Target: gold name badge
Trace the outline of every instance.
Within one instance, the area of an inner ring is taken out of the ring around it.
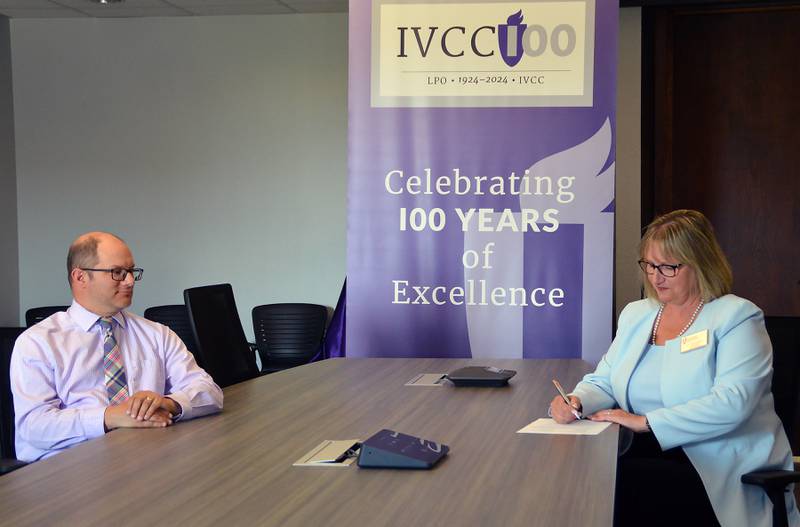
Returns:
[[[682,337],[681,340],[681,345],[680,352],[683,353],[708,345],[708,329],[696,333]]]

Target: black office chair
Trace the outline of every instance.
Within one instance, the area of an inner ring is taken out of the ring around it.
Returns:
[[[26,326],[29,328],[35,324],[56,313],[62,311],[66,311],[70,306],[45,306],[28,309],[25,314],[26,322]]]
[[[257,348],[262,364],[262,372],[269,373],[308,363],[319,351],[323,342],[328,312],[326,306],[302,303],[278,303],[257,306],[252,309],[252,316]]]
[[[9,373],[11,355],[16,338],[26,329],[18,327],[1,327],[0,332],[0,475],[8,473],[27,464],[15,458],[14,433],[14,415]]]
[[[765,317],[766,328],[773,346],[773,371],[772,390],[775,401],[776,412],[780,417],[792,447],[792,452],[798,452],[798,412],[800,408],[798,401],[800,382],[800,317]],[[773,504],[773,527],[788,527],[784,494],[788,491],[787,487],[792,483],[800,482],[800,471],[771,470],[769,471],[757,471],[742,475],[741,479],[743,483],[757,485],[763,488]]]
[[[224,387],[259,376],[254,353],[246,339],[237,310],[231,284],[221,284],[185,289],[184,298],[197,348],[197,354],[201,359],[204,368],[212,377],[219,386]]]
[[[200,367],[205,368],[202,360],[197,353],[197,346],[186,306],[182,304],[170,305],[155,306],[147,308],[144,313],[144,317],[149,320],[163,324],[173,330],[183,342],[189,351],[194,355],[195,359]]]

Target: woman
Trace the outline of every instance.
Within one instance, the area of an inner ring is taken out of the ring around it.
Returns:
[[[585,376],[570,396],[572,405],[593,420],[614,422],[635,432],[632,446],[618,460],[615,525],[712,525],[757,527],[771,525],[772,504],[760,488],[740,483],[741,474],[764,469],[793,469],[789,443],[775,410],[770,387],[772,374],[771,346],[759,307],[730,293],[733,275],[707,218],[697,211],[678,210],[658,218],[649,225],[640,244],[640,264],[647,298],[627,305],[620,316],[616,338],[594,372]],[[577,418],[561,397],[555,397],[549,410],[556,421],[565,424]],[[791,493],[786,494],[790,525],[800,525],[800,516]]]

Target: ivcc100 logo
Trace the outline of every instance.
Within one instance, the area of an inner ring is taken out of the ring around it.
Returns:
[[[567,57],[576,49],[577,35],[575,28],[568,24],[558,24],[549,31],[541,24],[523,24],[523,14],[521,10],[508,17],[506,23],[494,26],[486,25],[473,28],[456,25],[444,28],[436,26],[398,26],[398,58],[406,58],[413,54],[425,59],[433,51],[440,49],[445,56],[455,58],[464,56],[468,53],[478,57],[492,57],[498,52],[506,64],[510,67],[516,66],[524,56],[539,57],[549,50],[558,57]]]

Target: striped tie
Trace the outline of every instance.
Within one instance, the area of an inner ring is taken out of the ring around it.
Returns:
[[[128,397],[127,381],[119,347],[113,334],[112,325],[113,318],[107,317],[99,319],[99,323],[104,335],[104,342],[103,346],[104,354],[104,371],[105,383],[110,404],[115,405],[125,401]]]

